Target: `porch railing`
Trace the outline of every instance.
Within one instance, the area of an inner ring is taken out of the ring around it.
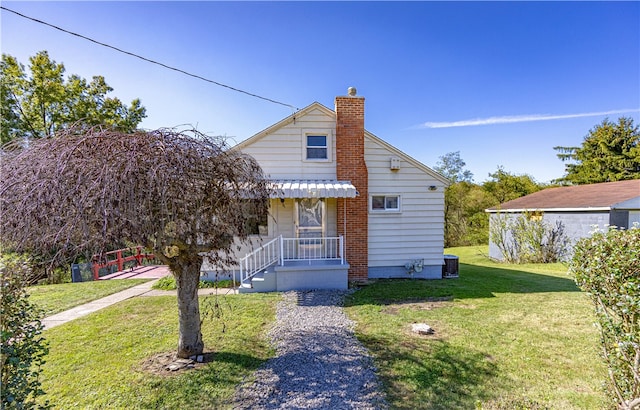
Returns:
[[[310,265],[314,261],[321,261],[325,260],[340,261],[340,264],[344,264],[344,241],[342,236],[335,237],[301,238],[283,238],[281,235],[254,250],[241,259],[239,263],[240,267],[240,281],[244,283],[259,272],[272,265],[277,264],[282,267],[286,261],[308,261]]]
[[[343,265],[344,261],[343,236],[337,237],[300,238],[282,238],[281,243],[281,264],[284,264],[284,261],[309,261],[310,264],[315,260],[339,260]]]
[[[279,236],[249,253],[240,260],[240,279],[242,283],[254,276],[255,274],[281,260],[280,253],[282,236]]]

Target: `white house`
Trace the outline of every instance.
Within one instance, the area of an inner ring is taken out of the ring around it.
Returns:
[[[443,176],[364,129],[364,98],[355,94],[355,89],[349,88],[349,95],[335,97],[335,111],[315,102],[251,137],[234,147],[254,157],[272,181],[275,190],[270,203],[270,217],[255,224],[256,237],[251,246],[246,246],[240,265],[244,291],[282,291],[294,289],[346,288],[349,281],[361,282],[371,278],[441,278],[443,267],[444,219],[444,191],[448,181]]]

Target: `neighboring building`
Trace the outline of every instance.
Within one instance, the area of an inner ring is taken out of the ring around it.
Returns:
[[[335,97],[335,112],[317,101],[233,147],[254,157],[274,184],[275,192],[270,204],[270,218],[256,223],[254,241],[242,251],[251,255],[241,261],[243,288],[261,291],[324,288],[346,288],[348,281],[362,282],[370,278],[442,278],[444,235],[444,191],[448,181],[443,176],[364,129],[364,97],[356,96],[354,89],[350,88],[350,95]]]
[[[558,220],[564,224],[565,230],[572,246],[578,240],[589,235],[595,227],[604,228],[609,225],[624,228],[630,228],[635,223],[640,223],[640,180],[630,180],[595,184],[549,188],[502,204],[486,211],[490,213],[490,227],[499,215],[515,218],[526,212],[532,212],[541,213],[542,219],[553,226]],[[490,241],[489,256],[496,259],[502,259],[502,254],[496,245]]]

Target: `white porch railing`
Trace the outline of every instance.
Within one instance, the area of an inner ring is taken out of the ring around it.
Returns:
[[[286,261],[309,261],[310,264],[315,260],[339,260],[343,265],[344,261],[344,249],[343,236],[337,237],[301,238],[282,238],[281,243],[281,265]]]
[[[284,238],[280,235],[267,243],[252,251],[240,260],[240,279],[243,284],[260,271],[276,263],[282,267],[286,261],[308,261],[310,265],[314,261],[324,261],[329,260],[336,261],[340,261],[340,264],[344,264],[344,241],[342,236],[336,237],[300,238]]]
[[[254,276],[257,273],[280,260],[280,252],[282,236],[279,236],[249,253],[240,260],[240,279],[242,283]]]

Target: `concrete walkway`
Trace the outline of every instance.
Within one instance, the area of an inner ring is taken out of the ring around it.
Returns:
[[[110,274],[100,277],[100,280],[129,279],[155,279],[172,275],[167,265],[151,265],[149,266],[141,266],[128,269]]]
[[[138,296],[150,291],[152,286],[158,280],[153,280],[124,290],[96,300],[53,315],[45,318],[42,321],[45,329],[49,329],[72,320],[89,314],[119,302],[133,297]]]
[[[158,281],[156,279],[135,286],[102,298],[47,317],[41,321],[45,330],[68,322],[75,319],[89,314],[127,299],[139,296],[166,296],[177,295],[177,291],[165,291],[152,289],[153,284]],[[224,295],[237,293],[237,290],[229,288],[217,289],[207,288],[198,290],[198,294],[204,296],[215,294]]]

